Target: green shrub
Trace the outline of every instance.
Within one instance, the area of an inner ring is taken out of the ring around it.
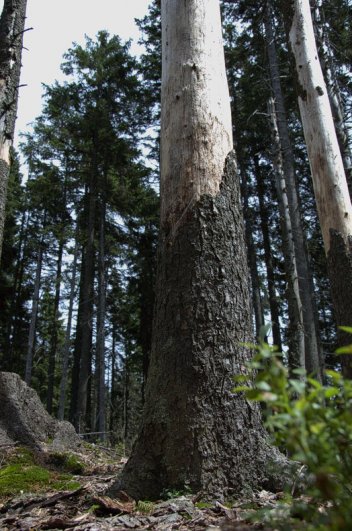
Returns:
[[[245,376],[235,377],[236,385],[234,392],[243,392],[249,399],[263,403],[265,410],[265,423],[274,443],[282,449],[287,449],[291,458],[305,465],[310,485],[307,492],[312,498],[312,502],[300,507],[294,504],[291,513],[297,512],[312,524],[314,529],[326,529],[339,530],[352,529],[352,506],[351,502],[352,486],[352,381],[344,378],[336,371],[326,371],[327,384],[323,385],[313,378],[306,377],[303,370],[294,370],[292,378],[283,362],[282,354],[263,342],[258,346],[251,346],[256,352],[250,365],[251,381]],[[352,352],[352,346],[339,351],[343,353]],[[322,509],[317,511],[318,503]]]

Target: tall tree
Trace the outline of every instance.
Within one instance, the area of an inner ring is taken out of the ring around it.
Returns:
[[[270,475],[267,464],[280,456],[269,447],[261,423],[259,409],[246,401],[243,396],[232,394],[232,376],[244,372],[249,353],[240,343],[251,338],[251,319],[247,264],[237,170],[232,150],[232,132],[230,106],[225,70],[219,4],[218,0],[162,0],[163,49],[161,151],[161,228],[152,351],[146,390],[145,409],[140,433],[121,478],[112,488],[112,493],[121,487],[137,498],[158,497],[163,488],[183,488],[188,484],[195,492],[200,489],[215,494],[240,490],[244,487],[264,485]]]
[[[278,155],[282,160],[282,181],[283,185],[282,192],[287,195],[289,220],[292,230],[286,235],[293,240],[293,252],[292,259],[297,270],[296,280],[298,284],[301,303],[302,321],[301,325],[304,332],[304,342],[303,346],[305,362],[303,365],[309,374],[314,374],[321,380],[322,368],[318,335],[316,310],[314,302],[313,284],[308,260],[305,235],[303,230],[301,208],[297,190],[297,182],[295,169],[294,154],[288,126],[286,107],[284,100],[281,83],[279,66],[273,27],[271,2],[267,1],[265,12],[265,29],[271,85],[274,99],[271,115],[271,120],[277,123],[273,125],[273,130],[277,129],[277,135],[274,131],[274,143],[278,145],[280,151]],[[289,265],[292,269],[293,264]]]
[[[284,16],[291,51],[294,59],[299,106],[312,174],[314,190],[328,264],[328,270],[337,325],[352,326],[352,257],[352,207],[344,168],[335,129],[327,91],[317,52],[309,0],[295,0],[289,3],[280,1],[282,12]],[[352,378],[352,357],[345,356],[342,363],[344,375]],[[342,335],[341,342],[350,340]]]
[[[0,19],[0,261],[2,245],[5,216],[5,209],[10,163],[10,149],[13,143],[16,115],[21,65],[22,45],[25,22],[25,17],[27,0],[5,0]]]

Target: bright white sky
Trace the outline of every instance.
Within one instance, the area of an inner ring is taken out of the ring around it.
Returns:
[[[73,41],[83,44],[85,34],[93,38],[99,30],[106,29],[112,34],[118,34],[124,41],[133,38],[132,53],[138,53],[140,49],[137,44],[139,32],[134,22],[134,18],[141,18],[146,14],[150,0],[28,0],[26,28],[33,27],[33,31],[25,32],[24,45],[29,50],[23,49],[22,62],[21,84],[28,85],[20,89],[18,116],[16,124],[16,138],[20,131],[25,131],[28,123],[32,122],[41,112],[42,83],[49,84],[53,83],[55,79],[62,80],[63,76],[60,70],[60,66],[64,52],[71,46]],[[0,0],[0,12],[3,7],[3,0]]]

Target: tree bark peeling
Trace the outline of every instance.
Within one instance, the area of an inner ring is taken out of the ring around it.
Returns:
[[[219,0],[188,1],[184,2],[164,0],[162,4],[162,34],[163,50],[161,136],[161,223],[172,231],[187,208],[203,194],[217,195],[219,188],[225,158],[232,148],[232,133],[230,100],[226,76],[221,27]]]
[[[275,460],[283,465],[284,461],[277,451],[269,446],[262,426],[259,408],[240,394],[232,394],[233,376],[246,373],[246,364],[251,352],[241,344],[252,340],[249,284],[238,179],[234,155],[229,155],[219,192],[216,196],[204,195],[187,213],[172,240],[164,230],[161,237],[159,268],[156,290],[156,308],[151,361],[146,390],[146,402],[141,431],[121,478],[110,491],[112,495],[122,488],[137,499],[158,498],[163,489],[183,489],[188,485],[194,493],[201,490],[209,495],[222,497],[249,488],[282,487],[282,471],[270,467]]]

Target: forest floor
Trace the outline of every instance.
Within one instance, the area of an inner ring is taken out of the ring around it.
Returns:
[[[58,470],[58,460],[63,467],[63,459],[51,456],[34,456],[35,464],[23,462],[23,457],[26,453],[18,448],[0,449],[0,529],[4,531],[19,530],[23,531],[68,529],[84,531],[127,530],[139,529],[152,530],[227,530],[280,529],[274,522],[287,521],[291,505],[286,501],[283,493],[274,494],[266,491],[261,491],[241,499],[224,503],[217,501],[205,503],[196,496],[174,492],[166,492],[168,499],[155,502],[143,501],[137,503],[122,492],[118,500],[109,498],[104,493],[114,481],[124,466],[126,459],[110,449],[87,444],[81,451],[70,453],[71,469],[76,470],[72,463],[78,465],[80,474],[60,476]],[[38,476],[17,492],[10,492],[16,484],[16,476],[26,471],[35,470]],[[39,481],[40,469],[50,473],[50,481]],[[70,484],[70,490],[65,489],[65,483],[52,480],[53,476],[63,478]],[[7,490],[4,486],[7,477],[10,486]],[[301,529],[294,524],[289,529]],[[20,468],[16,469],[15,462],[20,463]]]

